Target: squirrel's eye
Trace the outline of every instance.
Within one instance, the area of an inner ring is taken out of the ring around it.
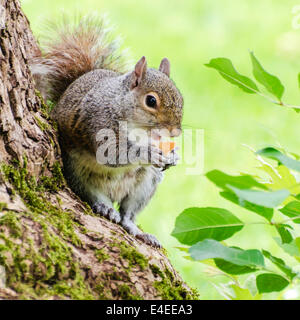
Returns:
[[[146,99],[145,101],[147,106],[153,108],[155,108],[157,106],[157,102],[156,98],[152,95],[148,95],[147,94]]]

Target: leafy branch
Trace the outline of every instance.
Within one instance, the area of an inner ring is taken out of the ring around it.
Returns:
[[[263,247],[245,250],[237,246],[228,246],[224,241],[236,234],[243,231],[245,225],[254,224],[265,224],[274,229],[278,236],[270,239],[297,261],[300,262],[300,237],[298,233],[300,222],[300,157],[269,146],[254,153],[260,163],[259,169],[269,178],[263,180],[248,174],[230,175],[218,170],[213,170],[206,173],[206,177],[220,189],[220,196],[253,214],[257,214],[266,221],[246,223],[226,209],[213,207],[199,207],[187,208],[177,217],[172,235],[182,244],[188,246],[177,248],[189,254],[188,259],[207,263],[212,267],[219,270],[221,274],[226,275],[235,282],[228,284],[235,298],[260,299],[262,293],[279,292],[288,289],[291,284],[300,283],[300,274],[284,261],[281,257],[277,257]],[[282,101],[284,87],[279,79],[264,69],[251,51],[252,70],[255,80],[267,90],[273,97],[262,93],[258,85],[251,79],[237,72],[231,61],[226,58],[220,58],[212,59],[206,66],[217,70],[223,78],[243,91],[250,94],[258,94],[266,98],[273,103],[298,110],[300,106],[291,106]],[[253,285],[246,287],[251,282],[246,280],[243,287],[237,277],[249,274],[255,279],[255,291]],[[234,298],[227,291],[222,293],[225,297]],[[274,266],[275,270],[271,269],[266,265],[267,261]],[[276,217],[281,217],[280,221],[275,221],[273,217],[276,211]],[[219,291],[223,289],[215,285]]]
[[[270,93],[277,99],[275,100],[271,97],[260,91],[256,83],[252,79],[237,72],[230,59],[226,58],[219,58],[211,59],[209,63],[204,65],[210,68],[217,70],[223,78],[232,84],[237,86],[243,91],[250,94],[257,94],[265,98],[269,101],[275,104],[283,106],[288,108],[292,108],[299,112],[300,106],[291,105],[286,103],[282,101],[282,97],[285,89],[278,77],[275,76],[267,72],[262,66],[252,52],[250,52],[250,56],[252,64],[252,72],[256,80]],[[300,85],[300,73],[298,77],[299,81],[299,87]]]

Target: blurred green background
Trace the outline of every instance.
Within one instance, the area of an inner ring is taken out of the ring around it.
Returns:
[[[124,40],[124,48],[128,47],[133,60],[139,59],[142,55],[146,56],[151,67],[158,67],[162,57],[168,57],[171,62],[171,76],[183,94],[185,100],[184,113],[184,128],[204,128],[205,141],[204,150],[204,171],[219,169],[231,174],[242,172],[255,172],[258,164],[250,151],[243,146],[243,143],[256,149],[271,145],[283,145],[287,150],[300,153],[296,129],[299,124],[299,115],[292,110],[288,110],[272,105],[259,96],[248,95],[224,81],[216,72],[203,66],[213,57],[229,57],[242,74],[251,75],[251,69],[248,51],[252,49],[266,69],[279,76],[286,88],[285,96],[288,103],[298,104],[300,94],[297,84],[297,74],[300,69],[300,29],[294,29],[291,22],[298,18],[292,12],[293,6],[300,4],[295,1],[254,0],[250,1],[227,0],[223,1],[201,0],[175,0],[171,1],[155,0],[83,0],[23,0],[21,2],[35,35],[39,37],[45,19],[57,19],[62,11],[70,14],[78,12],[83,13],[96,12],[100,14],[106,13],[115,29],[115,34],[121,34]],[[202,175],[194,176],[186,175],[184,163],[168,171],[164,180],[151,202],[138,218],[138,222],[145,231],[155,234],[165,247],[173,264],[188,284],[198,289],[202,299],[224,299],[215,289],[212,283],[229,282],[224,277],[208,275],[204,265],[184,259],[182,253],[175,248],[179,243],[170,234],[174,226],[176,216],[185,208],[193,206],[216,206],[228,209],[245,221],[254,222],[263,220],[259,216],[231,204],[218,195],[218,190]],[[263,246],[289,260],[274,243],[269,243],[266,234],[270,231],[268,226],[249,225],[227,242],[236,244],[245,249]],[[269,295],[264,298],[276,297]]]

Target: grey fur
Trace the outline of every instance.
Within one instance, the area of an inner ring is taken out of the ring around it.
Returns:
[[[127,121],[129,127],[142,128],[149,131],[154,128],[181,128],[183,100],[180,93],[168,76],[169,70],[169,65],[163,69],[164,73],[155,69],[147,69],[144,56],[136,66],[135,70],[124,74],[110,70],[98,69],[85,73],[71,84],[60,98],[52,113],[53,118],[57,121],[64,165],[64,173],[69,185],[80,197],[91,205],[94,211],[117,223],[119,223],[131,234],[151,245],[159,247],[159,242],[154,236],[143,233],[134,223],[136,216],[149,202],[163,176],[162,169],[168,166],[176,164],[177,158],[175,151],[166,156],[157,148],[150,144],[139,149],[140,155],[135,162],[121,162],[120,158],[125,153],[117,139],[117,163],[99,164],[96,159],[96,153],[102,142],[97,141],[97,133],[102,129],[112,129],[118,137],[119,121]],[[150,92],[155,92],[160,100],[160,106],[154,113],[143,106],[144,96]],[[133,147],[140,148],[127,138],[127,151]],[[114,201],[118,203],[120,207],[119,213],[113,208]],[[151,153],[152,157],[152,164],[148,161]],[[47,76],[47,83],[52,83]],[[137,73],[140,81],[136,81]],[[60,84],[64,79],[59,79]],[[137,70],[142,66],[143,70]],[[50,88],[52,92],[56,88]]]

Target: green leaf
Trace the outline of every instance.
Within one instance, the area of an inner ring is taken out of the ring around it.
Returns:
[[[243,266],[237,265],[232,263],[225,260],[216,258],[215,260],[214,258],[215,265],[221,270],[226,273],[233,275],[238,275],[245,274],[257,271],[258,269],[253,267]]]
[[[241,201],[247,201],[257,205],[269,208],[274,208],[281,204],[290,194],[290,192],[289,191],[284,189],[276,191],[269,192],[253,190],[245,190],[236,188],[230,185],[226,186],[231,189],[236,195],[239,199]]]
[[[188,248],[184,247],[174,247],[177,249],[183,252],[188,253]]]
[[[264,185],[256,181],[252,176],[248,175],[231,176],[221,171],[217,170],[213,170],[207,173],[206,172],[206,177],[215,184],[219,187],[225,190],[228,190],[227,185],[230,184],[230,185],[240,189],[248,189],[254,187],[261,189],[267,190],[268,188]]]
[[[289,190],[292,195],[298,194],[300,191],[300,184],[298,183],[297,182],[295,177],[291,170],[285,166],[281,164],[280,164],[276,167],[274,167],[270,164],[264,164],[263,166],[259,167],[261,169],[267,173],[270,177],[270,183],[268,183],[268,188],[272,190],[276,190],[285,189]],[[287,201],[288,203],[288,198],[285,202]]]
[[[296,160],[300,160],[300,155],[297,154],[293,152],[289,152]]]
[[[273,273],[265,273],[258,275],[256,279],[256,283],[259,293],[263,293],[276,292],[281,291],[289,285],[289,281],[287,280],[283,277],[277,274]]]
[[[234,293],[235,296],[231,298],[233,299],[231,300],[259,300],[261,299],[261,295],[259,294],[255,294],[254,297],[248,288],[242,288],[235,284],[231,284],[230,287],[233,289]]]
[[[264,86],[267,90],[268,91],[276,97],[277,97],[280,102],[284,91],[284,87],[280,81],[276,76],[272,75],[263,69],[263,68],[252,52],[250,53],[253,69],[253,74],[256,80]]]
[[[242,266],[255,267],[264,267],[264,258],[260,251],[255,249],[247,250],[243,250],[239,248],[230,248],[223,245],[217,241],[210,239],[206,239],[195,244],[189,249],[189,253],[194,260],[204,260],[213,258],[214,259],[222,259],[236,265]]]
[[[281,239],[277,237],[274,238],[274,239],[279,246],[287,253],[293,257],[298,261],[300,262],[300,239],[299,237],[295,239],[289,243],[282,243]]]
[[[285,262],[281,259],[274,256],[269,252],[265,250],[262,250],[263,255],[267,258],[274,264],[282,271],[286,274],[288,278],[292,280],[296,275],[297,277],[297,273],[293,272],[291,268],[285,264]]]
[[[298,73],[298,86],[300,89],[300,73]]]
[[[290,201],[286,206],[279,210],[282,213],[287,216],[291,218],[299,217],[298,219],[293,219],[292,221],[295,223],[300,224],[300,203],[299,201]]]
[[[286,226],[288,225],[280,224],[276,224],[275,226],[281,238],[282,244],[289,243],[293,240],[293,238],[291,234],[287,229]]]
[[[252,274],[245,279],[243,287],[248,289],[251,292],[252,296],[256,296],[259,295],[261,298],[261,294],[258,294],[257,286],[256,285],[256,275],[254,274]]]
[[[216,59],[211,59],[209,63],[204,65],[208,67],[216,69],[224,79],[233,84],[237,86],[245,92],[250,93],[255,93],[259,91],[259,90],[254,82],[249,78],[238,73],[229,59],[225,58],[214,58]]]
[[[266,148],[265,148],[258,151],[256,153],[260,155],[271,159],[276,160],[280,163],[293,170],[300,172],[300,161],[295,160],[285,155],[281,152],[274,148],[270,147]]]
[[[239,231],[243,228],[243,222],[227,210],[224,209],[211,207],[201,208],[194,207],[186,209],[176,218],[175,227],[171,234],[183,244],[191,245],[199,241],[210,238],[221,241],[231,237],[235,233]]]
[[[224,198],[248,210],[252,211],[265,218],[270,222],[273,216],[273,209],[257,205],[247,201],[240,201],[238,196],[236,196],[233,192],[227,191],[223,191],[225,192],[220,192],[220,195]]]

